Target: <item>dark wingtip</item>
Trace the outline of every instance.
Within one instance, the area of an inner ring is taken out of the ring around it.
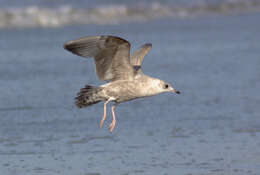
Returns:
[[[180,94],[180,91],[176,91],[176,94]]]
[[[63,46],[63,47],[66,51],[67,49],[66,46],[67,48],[66,42]]]
[[[150,47],[152,47],[152,44],[150,43],[146,43],[145,46]]]
[[[69,50],[69,46],[71,42],[69,41],[63,44],[63,48],[66,50]]]

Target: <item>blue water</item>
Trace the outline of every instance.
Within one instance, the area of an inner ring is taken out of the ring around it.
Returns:
[[[37,174],[46,175],[101,175],[110,174],[129,175],[136,174],[155,175],[159,174],[166,175],[217,175],[221,174],[238,175],[258,175],[260,171],[260,95],[259,91],[260,83],[260,36],[259,13],[252,14],[214,17],[201,17],[190,19],[178,19],[166,18],[144,22],[134,22],[117,25],[80,25],[56,28],[0,29],[0,91],[0,174],[14,175],[19,174],[33,175]],[[80,58],[69,53],[62,48],[63,42],[83,36],[96,35],[101,34],[117,35],[131,41],[133,51],[146,42],[152,43],[153,47],[144,60],[143,69],[146,74],[165,80],[181,91],[182,95],[165,94],[133,101],[119,105],[116,110],[118,121],[114,131],[111,135],[108,130],[108,126],[111,121],[111,112],[102,130],[97,126],[103,114],[103,103],[84,109],[78,109],[73,105],[75,95],[85,84],[96,85],[102,84],[95,75],[93,60]]]

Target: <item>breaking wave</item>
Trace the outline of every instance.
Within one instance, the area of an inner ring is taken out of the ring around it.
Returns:
[[[100,6],[87,9],[81,8],[73,8],[73,7],[64,5],[59,7],[53,8],[36,6],[32,6],[17,8],[8,8],[0,9],[0,28],[25,27],[56,27],[75,24],[115,24],[136,21],[143,21],[166,17],[190,17],[200,15],[238,12],[255,10],[260,11],[260,1],[247,1],[245,4],[243,1],[238,3],[221,3],[213,5],[208,5],[206,4],[186,7],[165,5],[159,3],[155,3],[132,6],[122,5],[118,5]]]

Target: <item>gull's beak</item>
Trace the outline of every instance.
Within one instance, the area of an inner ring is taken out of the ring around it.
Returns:
[[[173,89],[171,92],[178,94],[180,94],[180,91]]]

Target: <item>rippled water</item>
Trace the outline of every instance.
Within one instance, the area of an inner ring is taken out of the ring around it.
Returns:
[[[221,174],[238,175],[258,175],[260,170],[260,122],[259,113],[260,97],[259,90],[260,82],[259,35],[260,27],[258,21],[260,16],[258,12],[257,14],[215,17],[202,17],[194,19],[165,19],[149,21],[144,23],[129,23],[117,25],[86,25],[47,29],[40,28],[26,29],[0,29],[0,90],[0,173],[11,175],[22,174],[33,175],[38,174],[55,175],[59,174],[90,175],[116,174],[123,175],[140,174],[155,175],[159,174],[168,175],[176,174],[183,175],[217,175]],[[118,122],[114,131],[111,135],[107,129],[112,117],[110,112],[104,128],[100,129],[98,124],[103,112],[103,103],[84,109],[77,109],[73,104],[73,99],[80,88],[87,84],[96,85],[100,84],[94,73],[93,61],[80,58],[69,53],[62,48],[63,42],[82,36],[93,35],[108,34],[118,35],[125,38],[131,42],[133,51],[146,42],[153,43],[153,47],[144,60],[143,68],[145,73],[165,80],[181,91],[182,95],[165,94],[133,101],[119,105],[116,110]]]

